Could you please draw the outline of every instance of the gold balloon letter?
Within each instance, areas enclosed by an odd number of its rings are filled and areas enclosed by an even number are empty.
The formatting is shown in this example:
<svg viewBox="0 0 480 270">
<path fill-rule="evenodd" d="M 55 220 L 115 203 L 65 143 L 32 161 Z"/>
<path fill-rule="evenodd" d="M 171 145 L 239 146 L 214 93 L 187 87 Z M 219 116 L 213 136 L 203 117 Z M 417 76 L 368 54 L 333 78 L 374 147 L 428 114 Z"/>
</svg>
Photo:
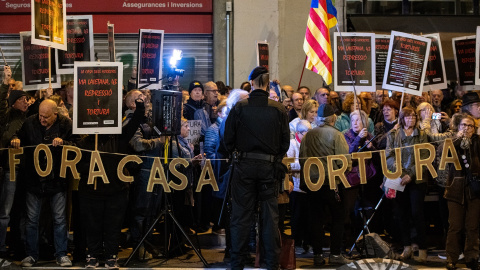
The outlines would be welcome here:
<svg viewBox="0 0 480 270">
<path fill-rule="evenodd" d="M 296 162 L 294 157 L 286 157 L 282 159 L 282 163 L 289 167 L 289 164 Z M 289 182 L 290 178 L 288 173 L 286 173 L 283 183 L 284 183 L 284 190 L 289 190 Z"/>
<path fill-rule="evenodd" d="M 187 167 L 189 164 L 187 160 L 180 158 L 175 158 L 170 162 L 169 166 L 169 170 L 172 174 L 174 176 L 178 178 L 181 182 L 180 184 L 177 184 L 172 181 L 171 180 L 169 184 L 172 189 L 177 190 L 183 190 L 187 187 L 188 183 L 188 181 L 187 177 L 176 169 L 176 165 L 179 164 L 184 165 L 182 166 Z"/>
<path fill-rule="evenodd" d="M 401 177 L 402 172 L 401 157 L 401 149 L 399 148 L 395 148 L 395 162 L 396 172 L 393 173 L 388 170 L 386 158 L 385 150 L 381 150 L 380 152 L 381 160 L 382 171 L 384 175 L 387 179 L 395 179 Z M 394 150 L 390 150 L 388 151 L 392 151 Z"/>
<path fill-rule="evenodd" d="M 439 166 L 439 170 L 445 170 L 446 166 L 446 163 L 453 163 L 455 167 L 456 170 L 462 170 L 458 156 L 455 148 L 451 139 L 446 139 L 444 143 L 442 154 Z M 451 151 L 451 155 L 447 154 Z"/>
<path fill-rule="evenodd" d="M 366 174 L 366 168 L 365 163 L 367 162 L 364 160 L 369 159 L 373 158 L 372 157 L 372 153 L 370 152 L 356 152 L 352 153 L 352 159 L 358 159 L 359 173 L 360 178 L 360 182 L 361 184 L 365 184 L 367 183 Z"/>
<path fill-rule="evenodd" d="M 135 155 L 129 155 L 125 157 L 124 157 L 119 163 L 117 167 L 117 175 L 119 179 L 121 181 L 129 183 L 134 182 L 134 177 L 132 176 L 128 176 L 124 174 L 124 166 L 129 162 L 137 162 L 135 163 L 140 164 L 143 162 L 140 157 L 139 157 Z"/>
<path fill-rule="evenodd" d="M 16 155 L 20 155 L 23 154 L 23 147 L 18 149 L 10 148 L 8 149 L 9 159 L 10 181 L 14 182 L 16 178 L 15 170 L 15 166 L 18 164 L 20 164 L 20 160 L 16 158 Z"/>
<path fill-rule="evenodd" d="M 348 162 L 347 158 L 343 155 L 333 155 L 331 156 L 327 156 L 327 160 L 329 180 L 330 189 L 333 190 L 337 187 L 336 186 L 335 177 L 338 176 L 343 184 L 346 188 L 350 188 L 351 187 L 347 180 L 345 176 L 345 173 L 348 167 Z M 341 160 L 342 162 L 342 166 L 340 169 L 334 170 L 333 167 L 333 161 L 335 160 Z"/>
<path fill-rule="evenodd" d="M 42 177 L 46 177 L 47 176 L 51 173 L 53 165 L 52 160 L 52 155 L 50 150 L 48 146 L 44 144 L 40 144 L 35 148 L 34 155 L 34 164 L 37 174 Z M 44 151 L 46 156 L 47 161 L 47 165 L 45 170 L 44 171 L 40 168 L 39 161 L 39 155 L 40 151 Z"/>
<path fill-rule="evenodd" d="M 419 181 L 423 180 L 422 166 L 426 166 L 433 178 L 436 178 L 438 175 L 432 164 L 433 161 L 435 157 L 435 150 L 434 146 L 428 143 L 423 143 L 425 144 L 415 144 L 414 147 L 414 151 L 416 175 L 416 180 Z M 421 148 L 429 151 L 429 156 L 427 159 L 421 160 L 420 153 Z"/>
<path fill-rule="evenodd" d="M 310 191 L 317 191 L 323 186 L 325 178 L 325 172 L 323 164 L 318 158 L 314 157 L 309 157 L 306 161 L 303 169 L 305 182 Z M 317 183 L 313 183 L 311 180 L 310 173 L 310 169 L 311 165 L 316 165 L 318 170 L 319 176 Z"/>
<path fill-rule="evenodd" d="M 155 157 L 154 160 L 151 170 L 148 184 L 147 188 L 147 192 L 152 192 L 155 184 L 159 184 L 162 185 L 165 192 L 170 193 L 171 191 L 169 186 L 167 182 L 163 167 L 161 163 L 161 161 L 159 157 Z M 157 174 L 159 174 L 159 177 L 157 177 Z"/>
<path fill-rule="evenodd" d="M 81 159 L 82 158 L 82 154 L 80 149 L 76 147 L 72 146 L 64 145 L 62 151 L 62 159 L 60 171 L 60 177 L 64 178 L 66 177 L 66 173 L 67 167 L 69 167 L 71 171 L 74 178 L 75 179 L 80 179 L 80 175 L 77 170 L 76 165 Z M 69 150 L 77 154 L 73 160 L 68 160 L 68 154 Z"/>
<path fill-rule="evenodd" d="M 92 151 L 91 156 L 90 162 L 89 173 L 87 184 L 94 184 L 94 181 L 96 177 L 98 177 L 102 178 L 102 179 L 105 184 L 109 184 L 109 181 L 104 168 L 102 160 L 98 151 Z M 98 171 L 95 171 L 95 164 L 98 168 Z"/>
<path fill-rule="evenodd" d="M 219 190 L 215 177 L 211 163 L 209 159 L 207 159 L 201 173 L 196 190 L 196 192 L 201 192 L 201 190 L 204 184 L 205 185 L 210 184 L 212 187 L 214 191 L 219 191 Z M 209 179 L 205 179 L 207 170 L 210 178 Z"/>
</svg>

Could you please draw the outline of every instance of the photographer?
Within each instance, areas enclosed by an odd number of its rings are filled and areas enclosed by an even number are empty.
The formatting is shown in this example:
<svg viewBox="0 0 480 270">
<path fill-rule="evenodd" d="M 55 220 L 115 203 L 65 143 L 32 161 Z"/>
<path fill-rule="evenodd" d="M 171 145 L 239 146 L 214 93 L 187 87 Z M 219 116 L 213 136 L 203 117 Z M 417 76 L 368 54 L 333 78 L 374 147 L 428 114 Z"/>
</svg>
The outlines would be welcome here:
<svg viewBox="0 0 480 270">
<path fill-rule="evenodd" d="M 231 268 L 235 270 L 244 268 L 244 262 L 247 255 L 247 246 L 249 239 L 250 226 L 253 222 L 254 209 L 258 199 L 260 204 L 261 236 L 265 250 L 266 269 L 278 269 L 279 265 L 280 245 L 280 240 L 278 232 L 278 205 L 277 200 L 278 184 L 283 179 L 278 171 L 278 166 L 289 147 L 289 136 L 288 119 L 285 109 L 282 104 L 269 99 L 268 87 L 269 77 L 268 70 L 263 67 L 257 67 L 250 74 L 249 79 L 253 90 L 248 99 L 240 101 L 231 110 L 226 120 L 224 138 L 227 149 L 230 153 L 239 152 L 239 159 L 235 161 L 231 186 L 232 201 L 231 234 L 232 247 L 231 254 Z"/>
</svg>

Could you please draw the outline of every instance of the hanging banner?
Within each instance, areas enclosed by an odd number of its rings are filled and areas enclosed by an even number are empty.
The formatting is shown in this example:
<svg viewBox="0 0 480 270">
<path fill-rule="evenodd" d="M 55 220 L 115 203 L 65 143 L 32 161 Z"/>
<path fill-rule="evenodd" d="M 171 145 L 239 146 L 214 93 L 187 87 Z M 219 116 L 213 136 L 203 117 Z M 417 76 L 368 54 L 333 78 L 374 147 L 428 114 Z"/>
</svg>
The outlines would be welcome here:
<svg viewBox="0 0 480 270">
<path fill-rule="evenodd" d="M 66 25 L 67 23 L 67 51 L 62 51 L 56 50 L 57 64 L 59 74 L 73 74 L 74 61 L 95 61 L 94 54 L 93 27 L 93 22 L 92 15 L 81 15 L 79 16 L 67 16 Z"/>
<path fill-rule="evenodd" d="M 371 33 L 353 33 L 349 32 L 342 33 L 334 32 L 334 64 L 335 68 L 334 75 L 334 87 L 335 91 L 345 91 L 370 92 L 376 91 L 375 64 L 375 34 Z"/>
<path fill-rule="evenodd" d="M 31 0 L 31 13 L 32 35 L 32 44 L 40 45 L 54 48 L 66 51 L 67 50 L 66 19 L 66 0 Z"/>
<path fill-rule="evenodd" d="M 389 47 L 390 39 L 390 35 L 380 35 L 376 34 L 375 37 L 375 74 L 376 80 L 377 90 L 381 90 L 382 88 L 383 80 L 385 72 L 386 65 Z"/>
<path fill-rule="evenodd" d="M 122 103 L 123 69 L 123 63 L 119 62 L 75 62 L 74 69 L 74 89 L 73 134 L 120 134 L 122 125 Z"/>
<path fill-rule="evenodd" d="M 476 38 L 475 34 L 470 36 L 467 36 L 452 38 L 452 45 L 453 47 L 455 64 L 458 82 L 458 86 L 463 90 L 479 90 L 480 86 L 475 86 L 475 75 L 476 71 L 475 64 L 475 60 L 476 54 L 475 50 L 476 44 Z"/>
<path fill-rule="evenodd" d="M 155 89 L 162 89 L 162 70 L 163 48 L 164 30 L 139 29 L 139 39 L 137 69 L 137 88 L 146 88 L 154 90 Z"/>
<path fill-rule="evenodd" d="M 107 26 L 108 45 L 109 53 L 109 58 L 110 62 L 116 62 L 115 51 L 114 31 L 114 24 L 110 24 L 108 21 Z"/>
<path fill-rule="evenodd" d="M 426 71 L 428 56 L 429 56 L 431 40 L 428 38 L 395 31 L 392 31 L 390 41 L 386 67 L 382 88 L 389 90 L 404 92 L 418 96 L 422 95 L 423 88 Z"/>
<path fill-rule="evenodd" d="M 447 82 L 446 73 L 443 56 L 443 51 L 441 46 L 440 37 L 439 33 L 435 33 L 431 34 L 423 35 L 423 36 L 431 39 L 431 43 L 427 66 L 425 82 L 424 83 L 424 90 L 428 91 L 447 88 Z"/>
<path fill-rule="evenodd" d="M 257 66 L 262 66 L 268 69 L 269 71 L 269 44 L 265 41 L 263 42 L 256 42 L 256 46 L 257 62 Z"/>
<path fill-rule="evenodd" d="M 35 90 L 44 89 L 49 87 L 49 70 L 48 47 L 37 45 L 31 43 L 32 39 L 31 32 L 20 32 L 21 55 L 22 69 L 22 79 L 24 90 Z M 51 65 L 52 69 L 51 73 L 52 79 L 52 88 L 61 88 L 61 83 L 60 76 L 57 74 L 55 62 L 55 55 L 54 51 L 51 47 Z"/>
</svg>

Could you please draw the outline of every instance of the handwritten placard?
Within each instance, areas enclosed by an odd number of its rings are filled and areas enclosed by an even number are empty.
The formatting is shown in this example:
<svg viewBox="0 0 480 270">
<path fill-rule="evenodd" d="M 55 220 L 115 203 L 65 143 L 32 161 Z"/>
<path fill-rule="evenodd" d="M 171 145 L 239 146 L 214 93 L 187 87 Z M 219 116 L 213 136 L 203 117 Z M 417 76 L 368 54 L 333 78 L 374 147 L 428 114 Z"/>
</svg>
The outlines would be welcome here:
<svg viewBox="0 0 480 270">
<path fill-rule="evenodd" d="M 458 82 L 459 87 L 464 90 L 476 90 L 480 89 L 480 86 L 475 86 L 475 76 L 476 38 L 475 34 L 470 36 L 468 36 L 453 38 L 452 42 L 454 53 L 455 64 Z"/>
<path fill-rule="evenodd" d="M 73 130 L 73 134 L 121 134 L 121 121 L 122 117 L 121 113 L 122 95 L 123 65 L 121 62 L 75 62 L 74 71 L 74 107 Z"/>
</svg>

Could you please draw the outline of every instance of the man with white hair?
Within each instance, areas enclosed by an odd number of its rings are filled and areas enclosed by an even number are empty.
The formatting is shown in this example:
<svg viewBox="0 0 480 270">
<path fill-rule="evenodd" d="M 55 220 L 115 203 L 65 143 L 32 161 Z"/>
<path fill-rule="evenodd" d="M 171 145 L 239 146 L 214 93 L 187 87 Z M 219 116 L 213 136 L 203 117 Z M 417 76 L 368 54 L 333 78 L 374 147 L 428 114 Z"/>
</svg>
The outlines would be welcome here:
<svg viewBox="0 0 480 270">
<path fill-rule="evenodd" d="M 345 217 L 342 188 L 344 188 L 339 179 L 335 179 L 335 189 L 330 189 L 328 175 L 325 175 L 324 185 L 317 191 L 309 191 L 305 184 L 304 176 L 302 176 L 300 189 L 307 191 L 307 202 L 309 206 L 310 225 L 311 225 L 310 235 L 314 254 L 314 266 L 322 266 L 325 262 L 322 249 L 323 245 L 323 236 L 324 232 L 322 228 L 326 220 L 325 205 L 329 208 L 332 218 L 331 242 L 330 251 L 329 264 L 346 264 L 351 262 L 341 254 L 341 248 L 344 230 L 344 223 Z M 334 127 L 337 117 L 334 112 L 334 108 L 328 104 L 321 104 L 318 109 L 318 115 L 316 122 L 318 126 L 305 134 L 302 141 L 299 154 L 300 162 L 303 166 L 307 158 L 312 157 L 324 157 L 320 159 L 326 171 L 328 167 L 326 156 L 334 155 L 349 155 L 349 148 L 344 136 L 339 130 Z M 310 178 L 313 182 L 321 176 L 317 166 L 310 166 Z M 341 161 L 337 160 L 332 163 L 334 171 L 345 165 Z M 351 168 L 351 159 L 347 156 L 348 163 L 346 167 Z"/>
<path fill-rule="evenodd" d="M 217 86 L 213 81 L 209 81 L 204 84 L 205 100 L 205 109 L 207 112 L 210 118 L 211 123 L 215 123 L 218 116 L 217 113 L 217 107 L 219 103 L 218 97 L 219 93 L 218 87 Z"/>
</svg>

